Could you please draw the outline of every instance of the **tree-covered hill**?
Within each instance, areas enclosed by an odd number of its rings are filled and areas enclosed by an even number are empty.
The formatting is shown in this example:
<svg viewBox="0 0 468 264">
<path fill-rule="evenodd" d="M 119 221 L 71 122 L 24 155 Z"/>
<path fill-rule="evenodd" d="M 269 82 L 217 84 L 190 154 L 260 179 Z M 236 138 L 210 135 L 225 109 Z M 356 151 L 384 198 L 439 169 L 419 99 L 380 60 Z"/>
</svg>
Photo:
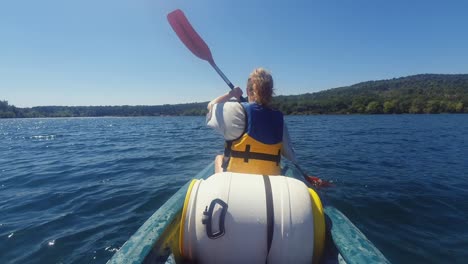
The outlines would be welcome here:
<svg viewBox="0 0 468 264">
<path fill-rule="evenodd" d="M 318 92 L 292 96 L 279 96 L 275 98 L 275 106 L 288 114 L 326 114 L 335 113 L 339 114 L 356 113 L 368 113 L 372 114 L 387 113 L 468 113 L 468 74 L 423 74 L 413 76 L 376 81 L 371 81 L 360 83 L 350 86 L 332 89 Z"/>
<path fill-rule="evenodd" d="M 317 92 L 298 95 L 278 96 L 274 98 L 273 106 L 287 114 L 389 114 L 412 113 L 468 113 L 468 74 L 423 74 L 387 80 L 371 81 L 360 83 L 354 85 Z M 29 117 L 65 117 L 104 116 L 148 116 L 181 115 L 205 115 L 207 102 L 186 104 L 147 106 L 78 106 L 74 107 L 60 106 L 46 106 L 27 108 L 18 108 L 5 101 L 0 101 L 0 118 Z"/>
</svg>

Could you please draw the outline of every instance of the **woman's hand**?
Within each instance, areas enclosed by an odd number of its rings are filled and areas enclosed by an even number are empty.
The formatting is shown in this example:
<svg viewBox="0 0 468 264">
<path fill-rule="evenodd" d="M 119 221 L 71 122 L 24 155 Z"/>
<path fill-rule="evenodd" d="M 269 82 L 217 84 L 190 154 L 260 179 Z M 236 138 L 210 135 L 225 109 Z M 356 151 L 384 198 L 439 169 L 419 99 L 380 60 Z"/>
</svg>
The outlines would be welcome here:
<svg viewBox="0 0 468 264">
<path fill-rule="evenodd" d="M 230 98 L 235 97 L 239 102 L 241 97 L 243 93 L 241 89 L 238 87 L 236 87 L 230 91 L 229 92 L 214 99 L 209 103 L 207 107 L 208 111 L 212 111 L 211 110 L 214 104 L 222 103 L 227 102 Z"/>
<path fill-rule="evenodd" d="M 240 100 L 241 95 L 242 97 L 243 92 L 241 88 L 240 87 L 236 87 L 230 91 L 229 94 L 231 97 L 235 97 L 239 102 Z"/>
</svg>

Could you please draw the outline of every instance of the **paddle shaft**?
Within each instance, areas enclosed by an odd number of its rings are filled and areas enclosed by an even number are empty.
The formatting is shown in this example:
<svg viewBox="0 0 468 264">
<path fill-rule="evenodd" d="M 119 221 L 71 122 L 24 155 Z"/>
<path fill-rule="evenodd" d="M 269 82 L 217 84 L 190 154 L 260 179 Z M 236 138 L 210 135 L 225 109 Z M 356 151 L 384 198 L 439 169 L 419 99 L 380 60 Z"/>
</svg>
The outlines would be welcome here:
<svg viewBox="0 0 468 264">
<path fill-rule="evenodd" d="M 214 62 L 209 62 L 210 64 L 216 71 L 220 76 L 226 83 L 230 88 L 232 91 L 235 87 L 234 86 L 224 74 Z"/>
<path fill-rule="evenodd" d="M 306 174 L 304 170 L 302 170 L 302 169 L 298 164 L 294 163 L 293 163 L 295 166 L 303 176 L 304 177 L 306 178 L 308 176 L 307 173 Z"/>
</svg>

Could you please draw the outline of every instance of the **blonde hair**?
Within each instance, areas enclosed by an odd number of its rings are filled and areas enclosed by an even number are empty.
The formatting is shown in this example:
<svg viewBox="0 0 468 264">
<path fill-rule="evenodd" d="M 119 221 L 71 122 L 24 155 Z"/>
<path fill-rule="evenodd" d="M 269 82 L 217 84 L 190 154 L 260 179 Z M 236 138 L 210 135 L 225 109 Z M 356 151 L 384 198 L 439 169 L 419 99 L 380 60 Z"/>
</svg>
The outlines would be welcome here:
<svg viewBox="0 0 468 264">
<path fill-rule="evenodd" d="M 273 79 L 270 72 L 262 68 L 256 68 L 250 75 L 247 84 L 247 89 L 251 90 L 251 91 L 255 96 L 255 102 L 261 105 L 268 106 L 270 103 L 274 94 L 273 85 Z"/>
</svg>

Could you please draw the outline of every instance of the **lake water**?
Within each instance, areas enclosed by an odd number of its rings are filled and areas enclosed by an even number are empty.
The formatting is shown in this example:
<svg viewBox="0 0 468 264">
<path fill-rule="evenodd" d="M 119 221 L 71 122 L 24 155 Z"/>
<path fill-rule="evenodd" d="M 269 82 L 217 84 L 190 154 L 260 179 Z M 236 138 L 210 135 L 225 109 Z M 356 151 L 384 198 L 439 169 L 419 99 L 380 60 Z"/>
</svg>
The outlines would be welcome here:
<svg viewBox="0 0 468 264">
<path fill-rule="evenodd" d="M 204 126 L 204 117 L 145 117 L 136 118 L 0 119 L 0 263 L 105 263 L 139 227 L 157 209 L 190 178 L 212 161 L 215 155 L 222 152 L 223 138 Z M 320 190 L 322 196 L 348 216 L 359 229 L 394 263 L 466 263 L 468 256 L 468 115 L 376 115 L 328 116 L 288 116 L 286 120 L 301 165 L 312 174 L 334 182 L 336 186 Z"/>
</svg>

